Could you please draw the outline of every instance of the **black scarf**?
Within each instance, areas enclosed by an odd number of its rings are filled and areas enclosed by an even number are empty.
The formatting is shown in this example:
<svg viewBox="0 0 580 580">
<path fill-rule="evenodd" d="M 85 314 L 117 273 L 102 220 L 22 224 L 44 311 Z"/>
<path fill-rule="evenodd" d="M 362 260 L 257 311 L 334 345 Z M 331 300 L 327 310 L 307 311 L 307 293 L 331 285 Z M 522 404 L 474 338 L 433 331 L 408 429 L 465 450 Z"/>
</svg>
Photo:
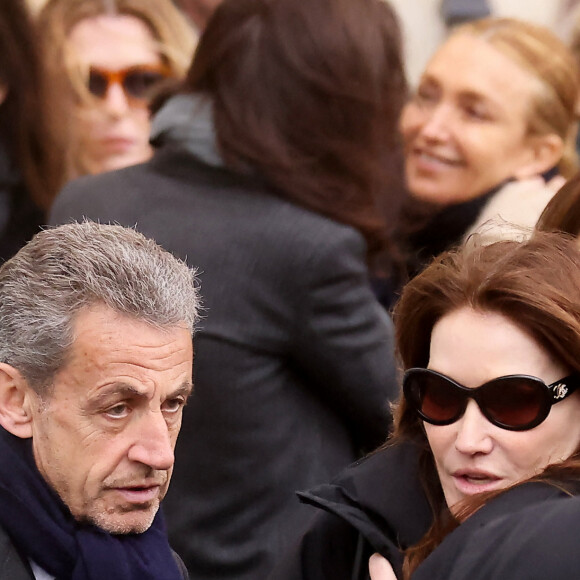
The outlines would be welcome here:
<svg viewBox="0 0 580 580">
<path fill-rule="evenodd" d="M 143 534 L 112 535 L 90 524 L 80 524 L 75 521 L 70 512 L 58 496 L 46 483 L 36 468 L 30 439 L 19 439 L 0 427 L 0 524 L 8 534 L 18 551 L 31 559 L 50 574 L 61 580 L 183 580 L 168 543 L 161 515 L 157 514 L 151 527 Z"/>
<path fill-rule="evenodd" d="M 513 179 L 508 179 L 477 197 L 466 201 L 439 207 L 426 204 L 419 211 L 419 216 L 413 216 L 414 207 L 423 205 L 410 198 L 409 205 L 406 209 L 407 214 L 404 218 L 408 223 L 402 233 L 403 241 L 409 255 L 408 260 L 408 272 L 410 277 L 414 276 L 426 266 L 435 256 L 461 243 L 465 234 L 475 222 L 490 199 Z M 560 173 L 558 167 L 553 167 L 540 175 L 546 184 Z"/>
</svg>

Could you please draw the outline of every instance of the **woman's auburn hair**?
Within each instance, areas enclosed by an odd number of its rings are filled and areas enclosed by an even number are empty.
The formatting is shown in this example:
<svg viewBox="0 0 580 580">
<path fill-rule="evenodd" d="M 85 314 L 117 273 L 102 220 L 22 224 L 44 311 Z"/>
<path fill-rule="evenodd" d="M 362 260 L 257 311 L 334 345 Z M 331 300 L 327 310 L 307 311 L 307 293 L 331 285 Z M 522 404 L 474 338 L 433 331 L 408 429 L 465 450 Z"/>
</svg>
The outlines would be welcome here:
<svg viewBox="0 0 580 580">
<path fill-rule="evenodd" d="M 561 233 L 535 232 L 527 242 L 502 241 L 482 247 L 474 241 L 463 248 L 449 251 L 437 258 L 420 274 L 407 284 L 394 311 L 394 318 L 397 350 L 402 369 L 428 366 L 431 334 L 436 323 L 448 314 L 462 308 L 501 314 L 527 332 L 556 359 L 575 371 L 580 371 L 580 251 L 574 238 Z M 402 397 L 395 409 L 395 429 L 389 445 L 405 440 L 413 440 L 419 447 L 422 482 L 434 515 L 434 522 L 430 531 L 418 545 L 407 551 L 405 565 L 407 577 L 457 523 L 451 516 L 446 504 L 422 422 Z M 576 455 L 560 465 L 551 467 L 544 477 L 550 481 L 566 480 L 571 470 L 580 478 L 580 463 Z M 486 498 L 479 498 L 466 506 L 466 514 L 472 513 Z"/>
<path fill-rule="evenodd" d="M 400 27 L 393 10 L 382 0 L 225 0 L 215 11 L 199 42 L 195 57 L 182 89 L 186 93 L 204 93 L 212 99 L 218 148 L 228 166 L 241 171 L 254 171 L 279 194 L 291 201 L 358 229 L 365 237 L 370 256 L 388 246 L 387 223 L 383 211 L 385 204 L 393 217 L 404 192 L 400 138 L 397 127 L 399 115 L 407 96 L 407 85 L 402 60 Z"/>
<path fill-rule="evenodd" d="M 558 167 L 563 176 L 569 179 L 578 169 L 578 156 L 576 152 L 576 139 L 578 120 L 578 105 L 580 98 L 580 69 L 572 51 L 550 29 L 526 21 L 510 18 L 485 18 L 460 25 L 452 35 L 469 34 L 485 41 L 532 75 L 538 81 L 533 88 L 530 110 L 528 112 L 528 127 L 530 135 L 544 135 L 553 133 L 559 136 L 564 144 L 564 151 Z"/>
</svg>

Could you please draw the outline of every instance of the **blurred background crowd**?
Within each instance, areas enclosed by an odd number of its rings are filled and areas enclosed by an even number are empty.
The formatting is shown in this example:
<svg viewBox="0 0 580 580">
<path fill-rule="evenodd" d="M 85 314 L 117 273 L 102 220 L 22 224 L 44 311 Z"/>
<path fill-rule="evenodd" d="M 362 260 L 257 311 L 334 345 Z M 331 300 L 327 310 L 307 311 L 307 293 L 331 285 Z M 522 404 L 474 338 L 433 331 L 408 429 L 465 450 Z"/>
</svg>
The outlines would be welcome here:
<svg viewBox="0 0 580 580">
<path fill-rule="evenodd" d="M 206 312 L 196 340 L 195 387 L 177 448 L 175 473 L 165 507 L 171 542 L 196 579 L 263 579 L 307 525 L 311 514 L 293 493 L 328 481 L 342 469 L 385 441 L 392 425 L 391 406 L 400 394 L 391 312 L 405 284 L 441 252 L 476 239 L 485 244 L 501 239 L 525 239 L 540 219 L 541 229 L 579 233 L 578 124 L 580 81 L 580 1 L 571 0 L 171 0 L 2 0 L 0 7 L 0 260 L 7 260 L 43 226 L 87 218 L 135 227 L 199 269 Z"/>
</svg>

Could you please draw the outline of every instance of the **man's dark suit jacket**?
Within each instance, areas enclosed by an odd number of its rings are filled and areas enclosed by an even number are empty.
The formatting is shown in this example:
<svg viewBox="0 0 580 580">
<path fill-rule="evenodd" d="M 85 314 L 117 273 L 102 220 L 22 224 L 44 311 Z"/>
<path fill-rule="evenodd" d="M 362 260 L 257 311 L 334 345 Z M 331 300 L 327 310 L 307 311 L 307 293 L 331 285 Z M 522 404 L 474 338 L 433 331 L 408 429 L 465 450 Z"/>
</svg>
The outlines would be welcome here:
<svg viewBox="0 0 580 580">
<path fill-rule="evenodd" d="M 204 164 L 182 149 L 164 147 L 146 164 L 103 175 L 81 179 L 68 185 L 56 201 L 50 221 L 55 224 L 86 218 L 134 227 L 198 269 L 205 308 L 195 340 L 195 392 L 186 410 L 176 452 L 176 465 L 165 507 L 172 544 L 196 580 L 257 580 L 266 577 L 282 550 L 298 536 L 310 517 L 308 508 L 298 504 L 294 491 L 326 482 L 358 456 L 362 448 L 370 449 L 385 439 L 390 421 L 388 402 L 397 396 L 393 359 L 392 328 L 389 317 L 372 295 L 365 260 L 366 244 L 358 231 L 286 201 L 254 179 Z"/>
<path fill-rule="evenodd" d="M 0 580 L 35 580 L 34 575 L 27 561 L 24 560 L 15 548 L 6 532 L 0 526 Z"/>
</svg>

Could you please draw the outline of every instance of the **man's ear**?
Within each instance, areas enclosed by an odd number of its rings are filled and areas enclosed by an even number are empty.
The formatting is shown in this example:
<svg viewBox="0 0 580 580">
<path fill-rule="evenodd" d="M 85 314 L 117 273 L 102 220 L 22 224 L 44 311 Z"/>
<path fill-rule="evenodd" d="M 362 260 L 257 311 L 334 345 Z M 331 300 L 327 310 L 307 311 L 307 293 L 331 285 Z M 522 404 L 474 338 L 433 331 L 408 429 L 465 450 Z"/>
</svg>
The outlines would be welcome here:
<svg viewBox="0 0 580 580">
<path fill-rule="evenodd" d="M 32 406 L 37 404 L 36 398 L 38 397 L 18 370 L 8 364 L 0 363 L 0 425 L 15 436 L 22 438 L 28 438 L 32 437 Z"/>
<path fill-rule="evenodd" d="M 543 135 L 535 135 L 529 137 L 529 160 L 516 170 L 515 175 L 516 179 L 520 180 L 538 176 L 551 169 L 557 165 L 563 155 L 564 149 L 564 143 L 561 137 L 554 133 Z"/>
</svg>

